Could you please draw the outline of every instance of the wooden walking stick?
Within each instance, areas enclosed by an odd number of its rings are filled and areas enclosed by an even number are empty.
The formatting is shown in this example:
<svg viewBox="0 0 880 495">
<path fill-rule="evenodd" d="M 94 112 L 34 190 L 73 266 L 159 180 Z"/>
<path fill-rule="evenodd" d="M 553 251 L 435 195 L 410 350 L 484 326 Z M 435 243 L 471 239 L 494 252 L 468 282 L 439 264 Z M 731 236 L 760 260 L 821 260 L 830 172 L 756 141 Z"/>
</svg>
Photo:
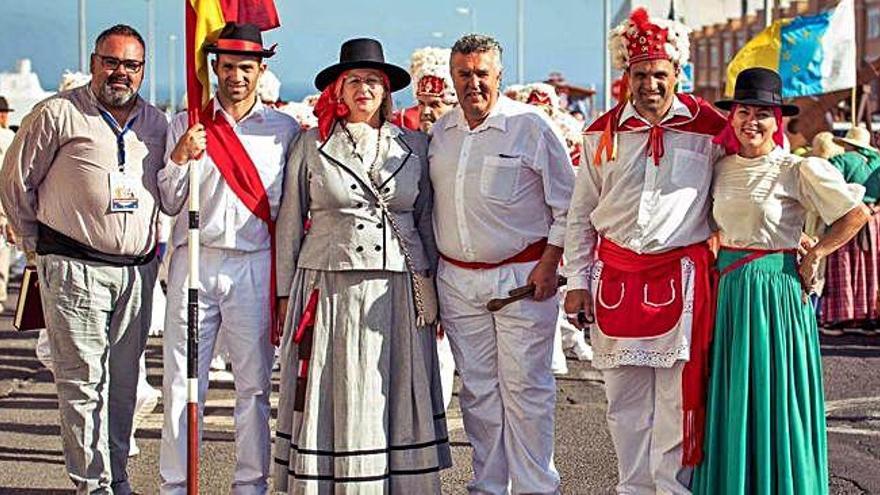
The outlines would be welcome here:
<svg viewBox="0 0 880 495">
<path fill-rule="evenodd" d="M 512 303 L 526 298 L 532 296 L 535 291 L 535 284 L 529 284 L 527 285 L 513 289 L 508 292 L 508 297 L 504 298 L 496 298 L 492 299 L 487 303 L 486 308 L 491 312 L 495 312 Z M 557 283 L 557 288 L 567 284 L 567 279 L 563 276 L 559 275 Z"/>
</svg>

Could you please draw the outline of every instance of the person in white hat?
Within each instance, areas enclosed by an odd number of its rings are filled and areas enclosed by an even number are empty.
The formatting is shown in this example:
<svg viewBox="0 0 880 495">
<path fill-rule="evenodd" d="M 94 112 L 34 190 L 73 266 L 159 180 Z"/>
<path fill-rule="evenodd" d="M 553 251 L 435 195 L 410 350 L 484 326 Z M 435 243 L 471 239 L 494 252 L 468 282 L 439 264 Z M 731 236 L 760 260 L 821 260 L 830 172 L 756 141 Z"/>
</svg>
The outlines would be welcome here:
<svg viewBox="0 0 880 495">
<path fill-rule="evenodd" d="M 442 48 L 426 47 L 415 51 L 411 56 L 410 72 L 414 81 L 413 92 L 417 101 L 419 121 L 419 129 L 423 132 L 430 134 L 434 123 L 457 105 L 457 100 L 454 86 L 450 75 L 449 64 L 451 50 Z"/>
<path fill-rule="evenodd" d="M 582 125 L 561 107 L 561 100 L 554 86 L 541 82 L 536 82 L 523 85 L 512 85 L 505 88 L 504 93 L 513 99 L 540 108 L 550 117 L 555 129 L 565 141 L 576 174 L 581 153 Z M 565 350 L 570 348 L 579 361 L 592 360 L 592 350 L 586 342 L 583 333 L 568 321 L 560 302 L 560 310 L 554 342 L 552 362 L 552 370 L 555 375 L 564 375 L 568 373 Z M 564 291 L 560 290 L 560 297 L 564 297 Z"/>
</svg>

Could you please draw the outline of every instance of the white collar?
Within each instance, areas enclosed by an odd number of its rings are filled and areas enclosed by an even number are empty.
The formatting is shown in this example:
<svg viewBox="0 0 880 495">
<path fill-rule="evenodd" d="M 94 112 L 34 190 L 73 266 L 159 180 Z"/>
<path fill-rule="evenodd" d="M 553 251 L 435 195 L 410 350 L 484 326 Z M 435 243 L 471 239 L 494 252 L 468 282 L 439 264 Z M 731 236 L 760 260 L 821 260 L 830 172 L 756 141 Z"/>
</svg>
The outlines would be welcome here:
<svg viewBox="0 0 880 495">
<path fill-rule="evenodd" d="M 461 105 L 452 110 L 455 114 L 449 119 L 445 125 L 445 129 L 457 127 L 465 132 L 472 133 L 476 133 L 488 128 L 494 128 L 506 132 L 507 128 L 506 123 L 507 117 L 504 111 L 512 100 L 500 93 L 499 96 L 489 113 L 487 117 L 480 125 L 473 129 L 471 129 L 464 115 Z"/>
</svg>

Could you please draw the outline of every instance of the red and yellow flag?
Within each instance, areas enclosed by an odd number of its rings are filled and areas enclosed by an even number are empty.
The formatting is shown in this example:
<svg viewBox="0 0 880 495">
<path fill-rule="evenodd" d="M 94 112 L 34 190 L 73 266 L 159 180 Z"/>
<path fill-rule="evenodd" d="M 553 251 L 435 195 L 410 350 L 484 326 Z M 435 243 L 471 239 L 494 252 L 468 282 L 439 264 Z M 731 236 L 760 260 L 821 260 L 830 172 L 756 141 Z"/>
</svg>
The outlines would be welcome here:
<svg viewBox="0 0 880 495">
<path fill-rule="evenodd" d="M 273 0 L 186 0 L 186 61 L 188 112 L 191 125 L 198 121 L 200 112 L 211 98 L 211 91 L 207 55 L 203 48 L 205 44 L 215 41 L 224 25 L 228 22 L 254 24 L 264 31 L 281 26 Z"/>
</svg>

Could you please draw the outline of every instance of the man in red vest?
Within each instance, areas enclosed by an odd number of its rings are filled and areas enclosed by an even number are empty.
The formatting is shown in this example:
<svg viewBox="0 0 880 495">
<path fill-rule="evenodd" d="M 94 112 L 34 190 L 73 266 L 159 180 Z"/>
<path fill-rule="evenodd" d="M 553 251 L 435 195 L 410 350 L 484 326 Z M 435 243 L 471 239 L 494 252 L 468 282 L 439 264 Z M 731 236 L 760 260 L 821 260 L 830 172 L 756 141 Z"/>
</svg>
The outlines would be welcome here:
<svg viewBox="0 0 880 495">
<path fill-rule="evenodd" d="M 201 114 L 201 122 L 187 129 L 187 114 L 178 114 L 169 128 L 166 164 L 158 176 L 163 211 L 177 217 L 171 237 L 175 249 L 170 264 L 164 340 L 164 424 L 160 455 L 162 493 L 184 493 L 186 476 L 186 354 L 188 263 L 186 244 L 188 226 L 187 215 L 178 215 L 188 201 L 188 167 L 200 167 L 200 227 L 199 358 L 198 369 L 200 410 L 203 406 L 208 386 L 209 365 L 217 338 L 221 335 L 231 357 L 236 395 L 234 411 L 236 464 L 231 493 L 266 493 L 270 464 L 269 398 L 274 335 L 270 338 L 275 290 L 273 272 L 274 220 L 281 196 L 284 167 L 290 144 L 300 128 L 293 118 L 261 103 L 257 97 L 258 81 L 267 69 L 264 59 L 274 55 L 274 50 L 263 48 L 261 35 L 257 26 L 228 23 L 216 43 L 205 46 L 205 50 L 216 55 L 211 65 L 217 78 L 217 94 Z"/>
<path fill-rule="evenodd" d="M 704 391 L 714 306 L 710 276 L 712 257 L 706 242 L 711 233 L 709 221 L 713 156 L 721 150 L 711 141 L 725 121 L 708 103 L 690 95 L 674 93 L 680 67 L 688 62 L 688 28 L 675 21 L 650 18 L 644 9 L 638 9 L 611 33 L 609 45 L 617 69 L 623 70 L 630 96 L 598 119 L 585 132 L 583 156 L 569 211 L 565 244 L 568 290 L 564 310 L 582 327 L 596 315 L 591 330 L 594 367 L 603 371 L 608 402 L 607 421 L 618 458 L 619 478 L 617 493 L 688 493 L 690 468 L 700 462 L 704 419 Z"/>
</svg>

